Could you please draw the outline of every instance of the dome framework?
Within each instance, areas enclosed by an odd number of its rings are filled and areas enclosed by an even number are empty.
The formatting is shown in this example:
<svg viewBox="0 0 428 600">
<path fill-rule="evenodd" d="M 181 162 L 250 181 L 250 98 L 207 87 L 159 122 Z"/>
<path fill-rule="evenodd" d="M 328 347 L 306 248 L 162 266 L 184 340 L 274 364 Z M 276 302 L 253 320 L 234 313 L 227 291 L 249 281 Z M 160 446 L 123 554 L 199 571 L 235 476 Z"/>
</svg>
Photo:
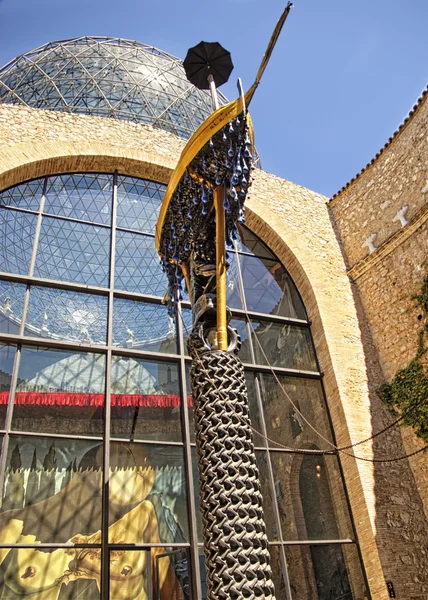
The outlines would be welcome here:
<svg viewBox="0 0 428 600">
<path fill-rule="evenodd" d="M 105 37 L 82 37 L 47 43 L 14 59 L 0 70 L 0 103 L 24 105 L 30 107 L 107 117 L 148 124 L 187 139 L 212 111 L 211 98 L 207 91 L 199 90 L 187 81 L 181 60 L 157 48 L 134 41 Z M 219 92 L 219 104 L 225 104 L 228 100 Z"/>
</svg>

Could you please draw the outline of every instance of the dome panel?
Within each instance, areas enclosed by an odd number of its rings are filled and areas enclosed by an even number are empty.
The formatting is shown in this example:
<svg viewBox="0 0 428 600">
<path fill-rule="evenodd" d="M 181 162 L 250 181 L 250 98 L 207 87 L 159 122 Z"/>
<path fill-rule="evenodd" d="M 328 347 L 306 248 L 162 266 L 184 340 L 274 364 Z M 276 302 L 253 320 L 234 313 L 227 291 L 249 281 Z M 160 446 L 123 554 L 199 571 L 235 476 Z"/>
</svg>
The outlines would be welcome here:
<svg viewBox="0 0 428 600">
<path fill-rule="evenodd" d="M 0 70 L 0 103 L 25 105 L 30 107 L 115 118 L 148 124 L 187 139 L 213 110 L 209 92 L 199 90 L 187 81 L 181 60 L 155 48 L 138 42 L 106 37 L 84 37 L 57 42 L 51 42 L 16 58 Z M 219 104 L 225 104 L 228 100 L 219 93 Z"/>
</svg>

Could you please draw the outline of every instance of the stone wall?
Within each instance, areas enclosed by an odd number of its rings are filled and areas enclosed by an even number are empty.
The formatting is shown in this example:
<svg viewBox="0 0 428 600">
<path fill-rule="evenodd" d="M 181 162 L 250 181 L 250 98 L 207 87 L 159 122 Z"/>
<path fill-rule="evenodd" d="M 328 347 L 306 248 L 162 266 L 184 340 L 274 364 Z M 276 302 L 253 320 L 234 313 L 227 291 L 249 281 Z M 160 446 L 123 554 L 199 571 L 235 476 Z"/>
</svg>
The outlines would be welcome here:
<svg viewBox="0 0 428 600">
<path fill-rule="evenodd" d="M 356 178 L 330 201 L 329 208 L 343 251 L 358 308 L 368 365 L 369 387 L 373 392 L 386 380 L 391 380 L 397 370 L 407 365 L 416 353 L 419 311 L 412 298 L 419 290 L 428 266 L 428 143 L 428 95 L 426 91 L 407 120 L 372 163 Z M 378 472 L 376 482 L 377 496 L 385 501 L 384 516 L 386 520 L 378 537 L 380 544 L 388 548 L 388 532 L 397 541 L 389 551 L 397 558 L 398 571 L 389 578 L 395 581 L 399 578 L 398 597 L 409 598 L 428 598 L 428 561 L 426 550 L 428 543 L 428 459 L 424 452 L 407 460 L 390 464 L 383 472 Z M 424 446 L 410 428 L 394 429 L 379 438 L 379 444 L 392 456 L 399 455 L 402 440 L 406 453 L 410 453 Z M 400 490 L 392 491 L 391 476 L 401 478 Z M 373 233 L 372 244 L 362 245 Z M 413 548 L 408 549 L 408 540 L 413 541 Z M 381 421 L 388 422 L 387 417 L 381 417 Z M 415 574 L 409 572 L 416 567 Z"/>
<path fill-rule="evenodd" d="M 0 104 L 0 190 L 20 181 L 49 174 L 83 170 L 95 172 L 113 172 L 116 168 L 119 172 L 132 176 L 147 178 L 166 183 L 184 145 L 185 141 L 167 132 L 147 126 L 120 120 L 63 113 L 17 106 Z"/>
<path fill-rule="evenodd" d="M 323 380 L 338 445 L 347 446 L 370 436 L 389 420 L 373 390 L 373 378 L 382 379 L 369 327 L 359 311 L 331 221 L 324 196 L 257 170 L 248 206 L 248 226 L 265 241 L 286 266 L 299 289 L 311 320 L 315 345 L 324 376 Z M 127 175 L 145 177 L 166 183 L 183 147 L 183 141 L 163 131 L 146 126 L 102 118 L 52 112 L 15 106 L 0 105 L 0 189 L 44 174 L 77 171 L 111 171 L 116 169 Z M 341 461 L 371 593 L 375 600 L 387 600 L 385 579 L 393 579 L 403 599 L 422 594 L 424 590 L 416 580 L 421 571 L 419 555 L 415 557 L 413 532 L 418 528 L 423 537 L 424 525 L 419 517 L 423 513 L 411 472 L 404 462 L 396 470 L 369 461 L 395 452 L 403 452 L 399 433 L 392 431 L 386 441 L 384 437 L 358 446 L 358 455 L 365 460 L 358 460 L 342 452 Z M 402 511 L 397 519 L 394 506 L 402 506 L 410 495 L 413 499 L 413 510 L 407 517 Z M 402 520 L 405 524 L 401 529 L 395 525 Z"/>
</svg>

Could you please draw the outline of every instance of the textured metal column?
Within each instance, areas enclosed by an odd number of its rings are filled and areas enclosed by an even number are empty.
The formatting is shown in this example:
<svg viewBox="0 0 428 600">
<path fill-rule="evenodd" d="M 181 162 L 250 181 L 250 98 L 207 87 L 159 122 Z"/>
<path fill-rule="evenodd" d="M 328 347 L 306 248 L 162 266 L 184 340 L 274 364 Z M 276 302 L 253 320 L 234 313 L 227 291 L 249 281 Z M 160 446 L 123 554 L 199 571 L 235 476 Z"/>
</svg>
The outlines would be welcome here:
<svg viewBox="0 0 428 600">
<path fill-rule="evenodd" d="M 262 505 L 262 499 L 248 411 L 247 393 L 243 365 L 234 352 L 198 348 L 193 336 L 189 341 L 189 349 L 193 358 L 191 376 L 199 468 L 201 508 L 203 522 L 208 594 L 208 600 L 264 599 L 269 600 L 275 598 Z"/>
</svg>

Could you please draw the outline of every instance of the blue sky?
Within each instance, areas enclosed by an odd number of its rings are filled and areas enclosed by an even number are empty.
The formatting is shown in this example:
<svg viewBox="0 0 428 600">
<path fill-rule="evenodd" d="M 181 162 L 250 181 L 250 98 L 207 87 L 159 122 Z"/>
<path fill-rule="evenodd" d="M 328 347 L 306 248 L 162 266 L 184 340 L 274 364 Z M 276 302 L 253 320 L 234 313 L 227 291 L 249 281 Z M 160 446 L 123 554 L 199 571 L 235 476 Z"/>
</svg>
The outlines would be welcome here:
<svg viewBox="0 0 428 600">
<path fill-rule="evenodd" d="M 251 106 L 257 145 L 265 170 L 330 196 L 358 172 L 379 150 L 408 113 L 426 85 L 428 78 L 428 0 L 359 0 L 296 0 L 274 54 Z M 85 35 L 104 35 L 138 40 L 156 46 L 183 59 L 188 48 L 202 40 L 219 41 L 232 53 L 235 69 L 229 82 L 221 90 L 231 99 L 236 96 L 236 77 L 241 76 L 245 89 L 251 84 L 273 28 L 285 4 L 282 0 L 121 0 L 0 0 L 0 64 L 4 64 L 17 55 L 49 41 Z"/>
</svg>

